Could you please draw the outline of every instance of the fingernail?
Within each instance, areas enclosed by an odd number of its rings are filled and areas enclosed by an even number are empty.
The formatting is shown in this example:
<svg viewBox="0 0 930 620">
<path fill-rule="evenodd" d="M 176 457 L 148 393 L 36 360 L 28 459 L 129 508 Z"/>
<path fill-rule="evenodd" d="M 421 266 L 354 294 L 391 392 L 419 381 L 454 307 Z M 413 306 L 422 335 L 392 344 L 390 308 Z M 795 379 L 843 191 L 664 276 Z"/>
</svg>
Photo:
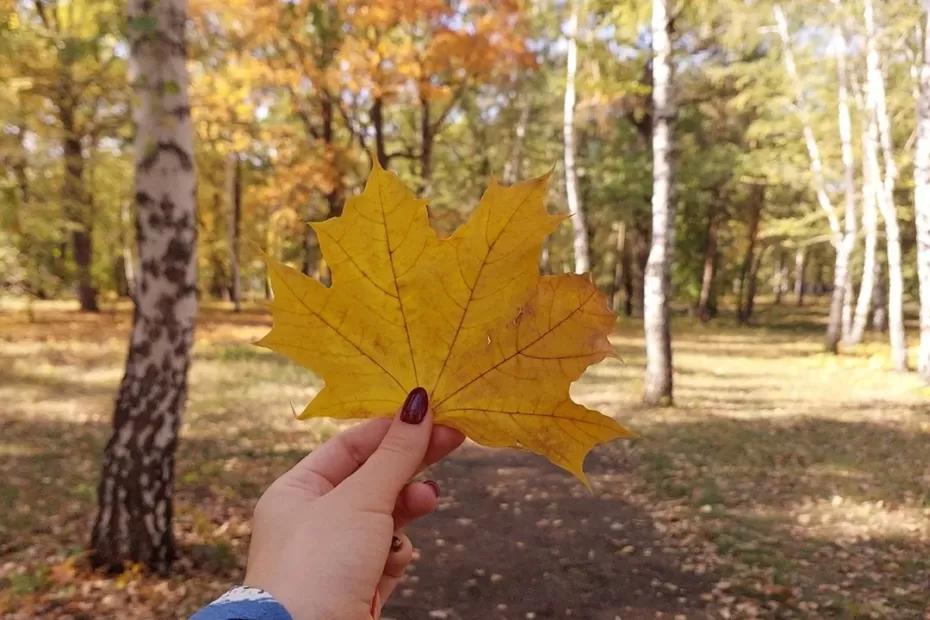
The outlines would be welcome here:
<svg viewBox="0 0 930 620">
<path fill-rule="evenodd" d="M 391 543 L 391 552 L 397 552 L 402 548 L 403 544 L 402 540 L 398 536 L 393 536 Z"/>
<path fill-rule="evenodd" d="M 423 420 L 426 414 L 428 406 L 428 395 L 425 389 L 421 387 L 417 387 L 409 393 L 402 407 L 400 419 L 404 422 L 410 424 L 420 424 Z"/>
<path fill-rule="evenodd" d="M 432 490 L 437 498 L 440 496 L 440 489 L 439 484 L 432 480 L 425 480 L 424 484 L 428 485 Z"/>
</svg>

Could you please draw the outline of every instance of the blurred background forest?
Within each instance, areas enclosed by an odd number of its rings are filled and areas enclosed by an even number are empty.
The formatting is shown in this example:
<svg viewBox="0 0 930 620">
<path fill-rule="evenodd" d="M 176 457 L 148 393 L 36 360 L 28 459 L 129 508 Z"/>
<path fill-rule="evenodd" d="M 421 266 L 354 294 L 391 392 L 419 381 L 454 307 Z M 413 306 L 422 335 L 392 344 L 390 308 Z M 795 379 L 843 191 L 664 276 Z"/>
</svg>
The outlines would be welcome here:
<svg viewBox="0 0 930 620">
<path fill-rule="evenodd" d="M 643 276 L 650 240 L 652 81 L 648 2 L 589 2 L 579 7 L 541 2 L 250 2 L 197 0 L 190 7 L 191 108 L 196 135 L 199 285 L 203 297 L 227 299 L 236 293 L 251 300 L 267 294 L 260 249 L 315 274 L 326 274 L 315 239 L 305 223 L 337 215 L 345 198 L 361 190 L 373 154 L 428 198 L 435 226 L 449 232 L 469 213 L 492 175 L 508 182 L 557 170 L 550 201 L 554 210 L 566 210 L 563 126 L 570 12 L 577 12 L 574 138 L 575 203 L 583 214 L 589 259 L 575 257 L 571 227 L 564 227 L 550 242 L 543 269 L 570 272 L 578 260 L 587 260 L 598 284 L 612 295 L 621 314 L 642 315 Z M 880 282 L 870 302 L 881 309 L 885 301 L 886 245 L 875 243 L 874 258 L 865 251 L 878 215 L 862 201 L 875 193 L 868 178 L 868 35 L 858 3 L 803 2 L 785 7 L 797 75 L 787 73 L 771 3 L 687 2 L 677 8 L 672 26 L 676 117 L 674 193 L 677 205 L 672 286 L 677 303 L 709 318 L 722 303 L 740 307 L 748 321 L 756 290 L 796 303 L 800 295 L 831 289 L 835 259 L 832 225 L 843 226 L 844 165 L 838 116 L 837 27 L 842 31 L 856 208 L 862 210 L 851 259 L 850 283 L 854 291 L 871 268 Z M 45 299 L 77 296 L 86 310 L 130 292 L 136 275 L 127 53 L 121 4 L 73 1 L 56 3 L 7 1 L 3 23 L 0 110 L 2 117 L 2 283 L 6 294 Z M 896 172 L 891 197 L 899 223 L 903 301 L 915 305 L 917 290 L 913 165 L 923 25 L 918 2 L 882 2 L 874 31 Z M 813 171 L 804 138 L 805 123 L 819 146 L 821 172 Z M 819 182 L 834 212 L 818 207 Z"/>
<path fill-rule="evenodd" d="M 335 427 L 289 421 L 288 401 L 303 402 L 318 389 L 315 380 L 249 345 L 271 320 L 259 303 L 269 296 L 263 252 L 326 282 L 330 274 L 308 223 L 338 216 L 346 199 L 360 191 L 375 158 L 428 200 L 431 222 L 446 234 L 466 219 L 492 177 L 508 184 L 553 171 L 547 206 L 573 215 L 547 242 L 539 265 L 545 273 L 589 272 L 621 318 L 614 342 L 625 363 L 609 362 L 578 383 L 578 396 L 650 438 L 597 452 L 591 499 L 535 461 L 468 449 L 438 476 L 459 486 L 421 538 L 439 569 L 411 582 L 390 617 L 431 618 L 876 617 L 926 618 L 926 586 L 930 581 L 930 418 L 930 37 L 927 8 L 917 0 L 750 1 L 458 0 L 190 0 L 183 21 L 189 82 L 168 82 L 162 95 L 190 100 L 178 122 L 191 125 L 199 315 L 177 485 L 179 561 L 171 574 L 149 575 L 136 563 L 114 581 L 84 563 L 97 479 L 130 326 L 148 265 L 139 248 L 152 220 L 133 180 L 162 147 L 139 140 L 139 95 L 131 78 L 135 37 L 159 31 L 153 15 L 109 0 L 0 0 L 0 395 L 5 399 L 0 424 L 0 501 L 17 506 L 0 520 L 0 613 L 15 617 L 182 617 L 240 576 L 251 502 L 273 475 Z M 483 522 L 485 550 L 467 562 L 454 554 L 482 518 L 510 513 L 537 537 L 528 544 Z M 530 584 L 543 595 L 536 604 L 515 583 L 529 565 L 559 567 Z M 557 558 L 546 550 L 564 543 L 582 555 Z M 486 550 L 517 543 L 506 562 Z"/>
</svg>

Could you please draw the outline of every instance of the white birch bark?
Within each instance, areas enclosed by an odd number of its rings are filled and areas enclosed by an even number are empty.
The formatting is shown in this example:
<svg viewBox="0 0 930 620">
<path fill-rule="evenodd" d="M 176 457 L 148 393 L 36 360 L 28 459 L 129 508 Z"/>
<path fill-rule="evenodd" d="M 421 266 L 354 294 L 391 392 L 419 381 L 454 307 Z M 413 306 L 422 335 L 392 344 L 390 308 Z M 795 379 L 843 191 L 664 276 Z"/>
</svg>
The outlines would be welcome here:
<svg viewBox="0 0 930 620">
<path fill-rule="evenodd" d="M 787 21 L 784 11 L 780 4 L 775 4 L 773 10 L 777 30 L 782 43 L 784 60 L 789 78 L 795 86 L 795 102 L 802 127 L 802 133 L 809 156 L 813 184 L 818 204 L 827 217 L 834 245 L 839 246 L 841 235 L 841 226 L 836 210 L 827 192 L 824 177 L 822 160 L 818 144 L 813 131 L 805 95 L 802 87 L 793 53 Z"/>
<path fill-rule="evenodd" d="M 573 231 L 573 246 L 575 266 L 575 273 L 587 273 L 590 269 L 588 234 L 585 216 L 579 197 L 575 157 L 576 153 L 574 121 L 574 114 L 576 97 L 577 49 L 577 33 L 579 6 L 580 0 L 569 0 L 571 12 L 566 26 L 567 48 L 566 83 L 564 96 L 563 121 L 564 155 L 566 195 Z"/>
<path fill-rule="evenodd" d="M 653 161 L 652 236 L 644 281 L 644 316 L 646 364 L 644 402 L 652 405 L 672 403 L 673 391 L 671 338 L 669 319 L 670 283 L 674 228 L 674 204 L 672 200 L 672 121 L 675 113 L 672 92 L 670 24 L 668 10 L 668 0 L 653 0 L 651 25 L 653 56 L 653 124 L 652 139 Z"/>
<path fill-rule="evenodd" d="M 511 184 L 515 183 L 521 178 L 522 172 L 523 146 L 524 146 L 526 129 L 528 124 L 530 112 L 530 106 L 527 101 L 523 101 L 520 107 L 520 112 L 517 124 L 515 129 L 514 140 L 509 158 L 505 165 L 503 176 L 504 182 Z"/>
<path fill-rule="evenodd" d="M 105 449 L 98 495 L 98 512 L 92 535 L 92 556 L 94 563 L 121 570 L 126 563 L 140 563 L 160 572 L 167 570 L 176 553 L 172 530 L 174 457 L 180 420 L 186 399 L 188 371 L 197 304 L 196 285 L 196 227 L 195 204 L 196 176 L 188 92 L 184 33 L 187 17 L 185 0 L 130 0 L 128 7 L 131 76 L 135 97 L 135 191 L 140 267 L 135 299 L 136 305 L 125 372 L 119 388 L 114 413 L 113 433 Z"/>
<path fill-rule="evenodd" d="M 783 46 L 784 60 L 789 79 L 795 85 L 795 101 L 805 143 L 809 156 L 812 180 L 819 207 L 825 212 L 831 233 L 831 241 L 835 251 L 834 280 L 824 348 L 834 353 L 838 351 L 838 344 L 842 334 L 842 316 L 848 276 L 849 261 L 855 242 L 855 193 L 848 100 L 845 64 L 845 39 L 838 29 L 834 37 L 834 45 L 839 81 L 839 112 L 840 135 L 843 146 L 845 205 L 845 227 L 841 228 L 839 217 L 827 191 L 821 155 L 809 115 L 808 107 L 793 53 L 786 15 L 780 3 L 773 6 L 776 27 Z"/>
<path fill-rule="evenodd" d="M 864 18 L 866 29 L 867 56 L 867 99 L 881 151 L 884 166 L 882 181 L 877 203 L 885 225 L 888 267 L 888 327 L 892 366 L 898 370 L 907 370 L 907 348 L 903 314 L 903 282 L 900 235 L 894 198 L 894 191 L 897 175 L 897 169 L 894 156 L 890 122 L 886 104 L 884 77 L 882 73 L 872 1 L 864 0 Z"/>
<path fill-rule="evenodd" d="M 842 327 L 841 334 L 841 340 L 845 343 L 851 332 L 852 327 L 854 307 L 853 303 L 854 295 L 854 286 L 852 278 L 852 272 L 851 267 L 848 267 L 844 290 L 842 312 L 841 323 Z"/>
<path fill-rule="evenodd" d="M 875 282 L 875 268 L 877 244 L 877 228 L 876 193 L 878 181 L 875 177 L 877 161 L 871 162 L 867 149 L 872 148 L 874 153 L 874 145 L 870 146 L 869 124 L 865 123 L 862 134 L 862 213 L 862 225 L 864 236 L 864 246 L 863 263 L 860 286 L 851 329 L 844 341 L 848 344 L 857 344 L 861 342 L 867 325 L 869 313 L 872 305 Z"/>
<path fill-rule="evenodd" d="M 846 40 L 841 28 L 836 27 L 834 37 L 834 51 L 836 63 L 838 90 L 838 121 L 843 167 L 844 215 L 844 229 L 840 244 L 837 248 L 834 272 L 834 279 L 826 344 L 829 350 L 836 352 L 841 337 L 848 335 L 851 330 L 852 312 L 852 299 L 850 263 L 855 246 L 857 230 L 856 210 L 855 166 L 852 142 L 852 126 L 849 107 L 849 96 L 847 80 L 846 57 L 847 49 Z"/>
<path fill-rule="evenodd" d="M 917 137 L 915 151 L 915 216 L 920 306 L 919 315 L 920 341 L 918 357 L 918 372 L 930 384 L 930 2 L 925 2 L 926 22 L 923 34 L 923 56 L 920 63 L 919 74 L 919 94 L 917 108 Z"/>
</svg>

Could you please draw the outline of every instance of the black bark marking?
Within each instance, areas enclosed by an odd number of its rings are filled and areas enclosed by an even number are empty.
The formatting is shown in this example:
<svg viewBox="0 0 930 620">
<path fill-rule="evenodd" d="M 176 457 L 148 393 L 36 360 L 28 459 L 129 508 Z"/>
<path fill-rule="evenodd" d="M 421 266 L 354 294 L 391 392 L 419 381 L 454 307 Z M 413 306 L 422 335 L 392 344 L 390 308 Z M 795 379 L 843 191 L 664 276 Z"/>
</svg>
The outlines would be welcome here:
<svg viewBox="0 0 930 620">
<path fill-rule="evenodd" d="M 151 206 L 154 202 L 151 196 L 149 196 L 146 192 L 138 191 L 135 196 L 135 200 L 137 205 L 141 208 L 147 208 Z"/>
<path fill-rule="evenodd" d="M 175 238 L 170 241 L 165 255 L 165 259 L 170 261 L 185 262 L 189 259 L 191 251 L 190 246 L 179 239 Z"/>
<path fill-rule="evenodd" d="M 155 164 L 163 153 L 172 154 L 177 158 L 179 164 L 183 170 L 188 171 L 193 170 L 193 163 L 190 154 L 175 142 L 171 141 L 160 141 L 154 145 L 139 163 L 139 167 L 144 171 L 149 171 Z"/>
<path fill-rule="evenodd" d="M 179 120 L 184 120 L 190 116 L 191 112 L 190 106 L 185 105 L 183 106 L 178 106 L 172 109 L 167 112 L 171 115 L 175 117 Z"/>
</svg>

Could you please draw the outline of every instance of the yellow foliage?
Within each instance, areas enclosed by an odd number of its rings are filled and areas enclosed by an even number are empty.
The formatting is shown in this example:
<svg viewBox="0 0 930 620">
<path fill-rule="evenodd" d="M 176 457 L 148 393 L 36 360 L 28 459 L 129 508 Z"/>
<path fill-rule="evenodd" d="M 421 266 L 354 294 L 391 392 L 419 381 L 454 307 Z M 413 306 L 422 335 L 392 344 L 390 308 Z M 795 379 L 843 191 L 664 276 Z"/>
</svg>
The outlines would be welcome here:
<svg viewBox="0 0 930 620">
<path fill-rule="evenodd" d="M 616 319 L 588 277 L 571 275 L 540 277 L 536 263 L 545 237 L 565 218 L 548 214 L 543 205 L 549 175 L 508 188 L 492 182 L 470 219 L 449 238 L 440 239 L 429 225 L 426 202 L 415 197 L 394 174 L 375 167 L 362 194 L 349 200 L 342 216 L 313 225 L 333 276 L 330 288 L 272 259 L 267 260 L 274 294 L 272 330 L 259 343 L 318 373 L 327 384 L 301 415 L 360 418 L 392 415 L 412 387 L 426 387 L 437 422 L 456 428 L 483 445 L 526 449 L 544 456 L 585 481 L 583 459 L 595 444 L 629 434 L 612 419 L 573 402 L 567 390 L 588 366 L 613 354 L 607 337 Z"/>
</svg>

